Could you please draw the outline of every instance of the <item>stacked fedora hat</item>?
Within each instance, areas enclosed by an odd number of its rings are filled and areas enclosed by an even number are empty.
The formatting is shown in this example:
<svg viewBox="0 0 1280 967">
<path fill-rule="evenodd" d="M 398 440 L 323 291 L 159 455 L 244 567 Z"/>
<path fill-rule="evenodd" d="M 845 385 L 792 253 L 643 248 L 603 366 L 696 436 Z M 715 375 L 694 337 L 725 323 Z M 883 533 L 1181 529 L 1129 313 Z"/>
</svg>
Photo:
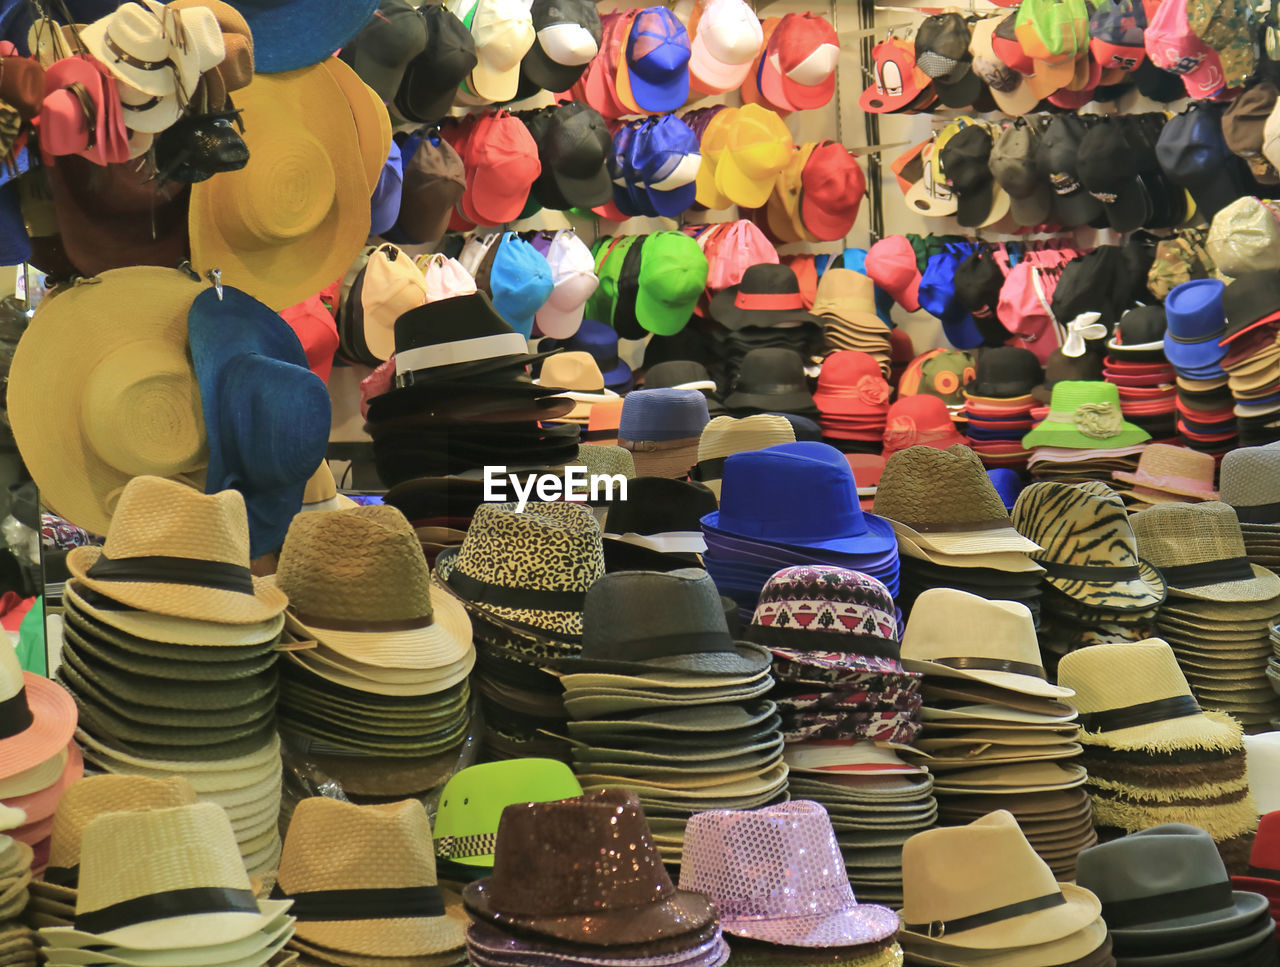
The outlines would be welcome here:
<svg viewBox="0 0 1280 967">
<path fill-rule="evenodd" d="M 618 431 L 619 445 L 633 453 L 638 476 L 655 476 L 683 479 L 696 461 L 701 434 L 710 420 L 706 398 L 699 390 L 687 389 L 660 388 L 635 390 L 627 394 L 623 403 Z"/>
<path fill-rule="evenodd" d="M 910 963 L 926 965 L 1009 964 L 1049 964 L 1082 967 L 1111 967 L 1111 944 L 1098 897 L 1082 886 L 1055 882 L 1053 873 L 1033 850 L 1009 811 L 996 810 L 962 827 L 927 830 L 911 838 L 904 849 L 904 905 L 901 912 L 904 924 L 898 938 Z"/>
<path fill-rule="evenodd" d="M 1139 558 L 1136 538 L 1121 497 L 1103 483 L 1096 481 L 1075 485 L 1058 482 L 1039 482 L 1024 489 L 1013 506 L 1012 519 L 1017 531 L 1042 546 L 1030 556 L 1046 570 L 1042 607 L 1041 644 L 1047 666 L 1052 669 L 1062 655 L 1081 646 L 1116 640 L 1141 640 L 1153 631 L 1157 608 L 1166 598 L 1166 585 L 1155 566 Z"/>
<path fill-rule="evenodd" d="M 37 963 L 37 935 L 30 924 L 30 916 L 33 848 L 7 835 L 0 835 L 0 963 L 14 967 Z"/>
<path fill-rule="evenodd" d="M 398 509 L 383 505 L 298 515 L 288 531 L 273 581 L 290 598 L 286 618 L 289 636 L 313 646 L 289 648 L 282 669 L 279 722 L 292 750 L 319 764 L 353 796 L 362 793 L 361 779 L 374 773 L 385 790 L 397 780 L 403 795 L 425 792 L 446 775 L 469 725 L 469 675 L 475 661 L 470 622 L 460 602 L 442 591 L 431 592 L 431 574 L 414 530 Z"/>
<path fill-rule="evenodd" d="M 908 615 L 919 594 L 932 587 L 952 587 L 993 599 L 1020 601 L 1028 607 L 1038 625 L 1043 568 L 1027 555 L 1040 550 L 1039 544 L 1017 532 L 980 458 L 968 447 L 956 444 L 945 450 L 917 445 L 895 453 L 886 464 L 877 487 L 874 506 L 876 513 L 890 521 L 897 537 L 901 566 L 900 606 Z"/>
<path fill-rule="evenodd" d="M 355 967 L 398 964 L 407 959 L 441 965 L 464 963 L 463 942 L 466 919 L 457 894 L 444 895 L 438 883 L 429 819 L 422 803 L 412 799 L 374 805 L 357 805 L 324 797 L 312 797 L 301 801 L 291 817 L 271 898 L 291 901 L 290 912 L 297 921 L 288 946 L 300 955 L 299 963 Z"/>
<path fill-rule="evenodd" d="M 721 592 L 736 601 L 744 624 L 750 620 L 762 588 L 775 571 L 788 566 L 819 563 L 848 568 L 878 578 L 893 595 L 898 592 L 899 568 L 897 543 L 888 521 L 862 511 L 851 467 L 843 454 L 824 443 L 805 441 L 732 454 L 725 460 L 719 510 L 702 518 L 708 550 L 703 560 Z"/>
<path fill-rule="evenodd" d="M 81 837 L 80 868 L 73 926 L 41 927 L 40 936 L 46 964 L 79 965 L 164 962 L 171 963 L 207 962 L 265 967 L 280 952 L 293 933 L 294 918 L 289 915 L 290 901 L 257 899 L 239 854 L 231 824 L 223 810 L 211 802 L 172 807 L 103 813 L 86 824 Z"/>
<path fill-rule="evenodd" d="M 821 962 L 854 962 L 870 965 L 900 964 L 902 954 L 895 941 L 899 925 L 898 915 L 887 907 L 858 901 L 842 869 L 836 833 L 824 807 L 813 801 L 795 800 L 750 811 L 717 810 L 700 813 L 690 821 L 680 867 L 680 888 L 706 894 L 715 903 L 723 931 L 732 936 L 733 960 L 756 965 L 791 963 L 806 955 L 821 958 Z"/>
<path fill-rule="evenodd" d="M 825 807 L 835 828 L 847 877 L 864 898 L 900 903 L 900 847 L 911 834 L 934 823 L 937 815 L 930 776 L 923 767 L 904 762 L 892 749 L 911 743 L 920 729 L 921 676 L 906 671 L 899 660 L 898 623 L 892 597 L 880 582 L 866 575 L 831 566 L 799 566 L 777 571 L 765 586 L 745 637 L 770 649 L 776 685 L 772 697 L 781 712 L 790 795 L 816 801 Z"/>
<path fill-rule="evenodd" d="M 1280 612 L 1280 576 L 1249 561 L 1234 509 L 1223 502 L 1214 501 L 1192 504 L 1164 503 L 1138 513 L 1132 518 L 1140 555 L 1160 569 L 1168 588 L 1168 598 L 1161 607 L 1157 621 L 1158 634 L 1172 646 L 1196 697 L 1204 707 L 1232 715 L 1252 732 L 1265 727 L 1280 714 L 1280 700 L 1269 684 L 1267 671 L 1272 652 L 1268 631 Z"/>
<path fill-rule="evenodd" d="M 32 927 L 72 926 L 74 922 L 83 830 L 94 818 L 105 813 L 168 808 L 194 804 L 197 800 L 195 789 L 185 778 L 178 776 L 161 779 L 132 776 L 103 774 L 87 777 L 73 784 L 57 807 L 50 839 L 49 863 L 40 878 L 33 881 L 30 888 L 31 898 L 22 918 Z"/>
<path fill-rule="evenodd" d="M 721 967 L 729 957 L 713 904 L 704 894 L 676 889 L 663 865 L 637 798 L 621 789 L 606 789 L 573 799 L 514 805 L 504 808 L 497 832 L 492 875 L 466 885 L 462 897 L 473 922 L 467 929 L 467 954 L 472 965 L 491 967 L 550 959 L 562 964 L 598 964 L 603 960 L 620 967 L 652 965 L 656 958 L 669 967 Z"/>
<path fill-rule="evenodd" d="M 716 495 L 705 485 L 697 482 L 659 477 L 638 477 L 628 482 L 626 497 L 609 503 L 604 522 L 604 548 L 607 571 L 648 570 L 666 571 L 686 567 L 701 567 L 701 554 L 707 549 L 701 529 L 701 518 L 717 508 Z"/>
<path fill-rule="evenodd" d="M 718 591 L 705 570 L 688 568 L 664 572 L 632 571 L 606 574 L 586 593 L 581 654 L 557 663 L 567 712 L 574 723 L 613 726 L 599 739 L 584 739 L 579 731 L 572 751 L 574 771 L 586 792 L 621 786 L 638 795 L 664 861 L 677 863 L 686 821 L 691 814 L 711 808 L 748 808 L 784 797 L 788 770 L 782 759 L 782 738 L 776 729 L 759 729 L 749 742 L 734 743 L 737 723 L 758 707 L 773 686 L 768 649 L 731 639 Z M 700 734 L 709 749 L 686 740 L 659 750 L 634 741 L 673 711 L 698 714 L 706 723 L 721 720 L 723 729 Z M 629 732 L 631 739 L 609 739 Z"/>
<path fill-rule="evenodd" d="M 1168 645 L 1158 638 L 1140 642 L 1105 644 L 1083 649 L 1062 659 L 1058 680 L 1074 689 L 1081 716 L 1081 738 L 1097 827 L 1104 837 L 1119 835 L 1170 822 L 1187 823 L 1209 831 L 1231 869 L 1242 872 L 1257 817 L 1246 774 L 1245 750 L 1238 722 L 1224 714 L 1200 709 Z"/>
<path fill-rule="evenodd" d="M 1101 902 L 1118 967 L 1171 967 L 1182 964 L 1230 964 L 1273 967 L 1278 963 L 1275 930 L 1267 898 L 1259 893 L 1235 889 L 1210 834 L 1189 824 L 1169 823 L 1142 830 L 1120 839 L 1095 846 L 1081 855 L 1078 885 L 1092 891 Z"/>
<path fill-rule="evenodd" d="M 1235 401 L 1234 413 L 1239 442 L 1243 445 L 1265 444 L 1280 439 L 1277 429 L 1276 398 L 1280 390 L 1280 346 L 1276 339 L 1277 306 L 1275 290 L 1280 271 L 1274 268 L 1260 268 L 1242 273 L 1227 285 L 1223 292 L 1222 301 L 1227 325 L 1218 342 L 1226 347 L 1226 354 L 1219 363 L 1227 374 L 1228 386 Z"/>
<path fill-rule="evenodd" d="M 64 639 L 59 677 L 75 698 L 80 713 L 78 737 L 87 760 L 99 771 L 188 776 L 201 796 L 226 808 L 247 865 L 256 872 L 273 867 L 278 856 L 281 765 L 274 713 L 277 694 L 276 645 L 284 623 L 285 595 L 268 581 L 251 576 L 248 525 L 243 497 L 234 490 L 206 496 L 179 483 L 155 477 L 136 477 L 124 487 L 103 547 L 78 547 L 68 555 Z"/>
<path fill-rule="evenodd" d="M 443 552 L 436 560 L 435 576 L 442 587 L 462 601 L 471 619 L 477 658 L 472 683 L 480 695 L 485 718 L 484 742 L 493 758 L 529 755 L 568 759 L 566 744 L 545 734 L 564 735 L 566 716 L 561 685 L 541 668 L 546 662 L 578 653 L 582 647 L 583 611 L 587 590 L 605 573 L 601 528 L 593 513 L 582 504 L 561 503 L 529 503 L 522 512 L 513 504 L 484 504 L 478 508 L 460 547 Z"/>
<path fill-rule="evenodd" d="M 826 270 L 820 276 L 812 309 L 813 314 L 821 319 L 827 348 L 834 351 L 851 350 L 869 354 L 881 369 L 882 375 L 888 376 L 890 357 L 890 329 L 876 313 L 875 298 L 875 285 L 867 275 L 848 268 L 833 267 Z"/>
<path fill-rule="evenodd" d="M 1274 570 L 1280 567 L 1280 445 L 1239 448 L 1222 457 L 1220 472 L 1220 499 L 1235 509 L 1246 551 L 1251 563 Z"/>
<path fill-rule="evenodd" d="M 732 454 L 764 449 L 779 444 L 797 442 L 794 427 L 785 417 L 775 414 L 758 414 L 741 418 L 718 416 L 708 422 L 700 435 L 696 461 L 690 472 L 691 478 L 707 485 L 719 500 L 721 493 L 725 462 Z"/>
<path fill-rule="evenodd" d="M 964 388 L 964 410 L 966 441 L 988 467 L 1023 468 L 1031 454 L 1021 443 L 1022 438 L 1034 425 L 1032 413 L 1037 401 L 1031 393 L 1043 384 L 1044 373 L 1039 360 L 1029 349 L 998 345 L 981 354 L 976 362 L 974 380 Z"/>
<path fill-rule="evenodd" d="M 908 757 L 927 765 L 933 775 L 941 825 L 963 825 L 996 808 L 1015 815 L 1032 846 L 1061 879 L 1070 879 L 1078 852 L 1095 841 L 1087 796 L 1081 786 L 1085 779 L 1071 687 L 1050 684 L 1041 665 L 1029 610 L 1017 602 L 991 601 L 953 589 L 937 588 L 921 594 L 902 639 L 903 666 L 925 674 L 923 729 Z"/>
<path fill-rule="evenodd" d="M 619 395 L 605 386 L 604 377 L 597 362 L 589 353 L 575 351 L 560 353 L 549 358 L 543 364 L 540 376 L 535 382 L 563 388 L 569 391 L 561 394 L 575 402 L 574 409 L 560 419 L 564 422 L 576 423 L 584 431 L 589 425 L 595 403 L 611 405 L 622 400 Z"/>
<path fill-rule="evenodd" d="M 1160 443 L 1151 443 L 1144 449 L 1135 472 L 1116 471 L 1111 475 L 1119 485 L 1118 489 L 1132 511 L 1161 503 L 1178 502 L 1190 503 L 1218 499 L 1218 492 L 1214 489 L 1215 463 L 1213 456 L 1184 447 Z"/>
</svg>

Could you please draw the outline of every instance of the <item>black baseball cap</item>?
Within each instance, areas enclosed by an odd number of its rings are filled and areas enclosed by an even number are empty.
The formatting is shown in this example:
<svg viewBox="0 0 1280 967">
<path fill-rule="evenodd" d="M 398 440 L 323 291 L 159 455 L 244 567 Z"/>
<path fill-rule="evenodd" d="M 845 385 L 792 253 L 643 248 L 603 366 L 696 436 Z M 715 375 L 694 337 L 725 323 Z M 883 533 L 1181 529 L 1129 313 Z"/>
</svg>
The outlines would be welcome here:
<svg viewBox="0 0 1280 967">
<path fill-rule="evenodd" d="M 478 61 L 472 35 L 455 14 L 443 5 L 429 4 L 421 8 L 420 13 L 426 26 L 427 38 L 425 49 L 410 61 L 405 70 L 394 100 L 395 111 L 408 120 L 423 123 L 438 121 L 448 115 L 459 84 L 467 78 Z"/>
<path fill-rule="evenodd" d="M 377 10 L 354 40 L 343 47 L 339 55 L 378 96 L 384 102 L 392 100 L 397 92 L 408 64 L 425 50 L 427 42 L 427 30 L 422 16 L 408 0 L 380 0 Z"/>
<path fill-rule="evenodd" d="M 520 71 L 522 84 L 526 82 L 534 88 L 554 92 L 567 91 L 580 79 L 588 64 L 599 51 L 603 35 L 601 19 L 594 3 L 589 0 L 533 0 L 531 11 L 533 25 L 537 39 L 521 61 Z"/>
<path fill-rule="evenodd" d="M 598 111 L 583 102 L 570 101 L 539 112 L 541 122 L 536 130 L 531 126 L 542 167 L 541 173 L 534 185 L 540 199 L 544 196 L 543 187 L 551 187 L 545 194 L 568 203 L 557 207 L 589 209 L 606 203 L 613 198 L 613 187 L 608 168 L 608 160 L 613 141 L 605 121 Z M 544 200 L 544 207 L 552 207 Z"/>
<path fill-rule="evenodd" d="M 1135 156 L 1123 129 L 1125 125 L 1122 119 L 1104 118 L 1094 124 L 1081 139 L 1078 157 L 1078 168 L 1080 179 L 1089 193 L 1103 205 L 1111 228 L 1119 232 L 1131 232 L 1145 225 L 1154 212 L 1139 175 Z"/>
<path fill-rule="evenodd" d="M 1147 227 L 1158 228 L 1176 227 L 1186 220 L 1188 213 L 1188 199 L 1185 191 L 1169 181 L 1158 161 L 1155 148 L 1166 119 L 1163 114 L 1149 113 L 1129 117 L 1124 129 L 1146 192 L 1152 203 L 1152 214 L 1147 222 Z"/>
<path fill-rule="evenodd" d="M 972 395 L 977 396 L 1008 399 L 1027 395 L 1044 380 L 1044 372 L 1036 355 L 1031 351 L 1022 347 L 1000 346 L 986 350 L 979 354 L 975 368 L 975 379 L 966 390 Z"/>
<path fill-rule="evenodd" d="M 1220 109 L 1205 103 L 1196 102 L 1165 124 L 1156 146 L 1157 159 L 1169 180 L 1189 190 L 1196 203 L 1199 214 L 1207 221 L 1211 221 L 1216 213 L 1236 199 L 1251 193 L 1253 182 L 1243 161 L 1229 150 L 1223 134 Z"/>
<path fill-rule="evenodd" d="M 979 248 L 962 261 L 956 268 L 953 285 L 956 301 L 972 316 L 975 326 L 983 338 L 982 344 L 988 346 L 1002 346 L 1012 335 L 998 319 L 997 310 L 1001 290 L 1005 280 L 1004 274 L 989 251 Z"/>
<path fill-rule="evenodd" d="M 645 242 L 651 236 L 641 235 L 627 250 L 619 273 L 616 298 L 613 313 L 612 324 L 621 339 L 640 339 L 647 335 L 647 331 L 640 325 L 636 313 L 636 302 L 639 290 L 639 280 L 643 257 L 642 252 Z"/>
<path fill-rule="evenodd" d="M 1163 70 L 1155 65 L 1147 56 L 1131 75 L 1140 93 L 1148 99 L 1162 103 L 1184 99 L 1187 95 L 1186 87 L 1180 76 Z"/>
<path fill-rule="evenodd" d="M 1065 227 L 1072 228 L 1081 226 L 1104 218 L 1102 204 L 1085 189 L 1079 177 L 1078 165 L 1079 149 L 1087 128 L 1082 118 L 1072 115 L 1060 115 L 1052 121 L 1037 146 L 1037 166 L 1054 193 L 1053 204 L 1056 220 Z"/>
<path fill-rule="evenodd" d="M 981 81 L 972 70 L 972 56 L 970 52 L 971 32 L 963 16 L 957 13 L 928 16 L 921 24 L 914 39 L 916 64 L 929 78 L 941 104 L 947 107 L 968 107 L 974 104 L 984 90 Z"/>
<path fill-rule="evenodd" d="M 988 165 L 992 147 L 991 133 L 982 124 L 970 124 L 951 137 L 942 148 L 940 157 L 942 168 L 957 197 L 956 221 L 963 227 L 977 227 L 987 221 L 992 212 L 995 194 L 994 179 Z"/>
<path fill-rule="evenodd" d="M 1101 317 L 1098 321 L 1111 328 L 1129 304 L 1126 285 L 1119 281 L 1125 277 L 1124 255 L 1120 247 L 1115 245 L 1100 245 L 1088 253 L 1064 266 L 1052 298 L 1051 306 L 1054 317 L 1065 324 L 1084 312 L 1098 312 Z"/>
</svg>

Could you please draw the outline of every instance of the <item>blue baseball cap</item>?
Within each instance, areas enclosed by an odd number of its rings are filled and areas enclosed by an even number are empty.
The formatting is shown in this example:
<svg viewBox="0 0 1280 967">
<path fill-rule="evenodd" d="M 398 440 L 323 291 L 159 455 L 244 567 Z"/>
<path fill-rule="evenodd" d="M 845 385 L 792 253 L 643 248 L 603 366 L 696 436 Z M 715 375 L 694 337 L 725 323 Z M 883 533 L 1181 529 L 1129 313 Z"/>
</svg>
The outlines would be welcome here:
<svg viewBox="0 0 1280 967">
<path fill-rule="evenodd" d="M 1156 155 L 1159 165 L 1171 182 L 1190 191 L 1200 215 L 1207 221 L 1212 221 L 1215 214 L 1240 197 L 1251 194 L 1254 187 L 1244 161 L 1229 150 L 1223 135 L 1220 110 L 1213 106 L 1197 103 L 1169 120 L 1162 129 L 1156 145 Z"/>
<path fill-rule="evenodd" d="M 371 235 L 379 236 L 392 229 L 398 218 L 401 205 L 403 185 L 403 171 L 402 158 L 399 145 L 392 139 L 388 157 L 385 162 L 377 185 L 371 197 Z"/>
<path fill-rule="evenodd" d="M 640 11 L 633 22 L 626 44 L 625 57 L 627 76 L 633 100 L 643 110 L 655 113 L 672 112 L 683 106 L 689 95 L 689 62 L 691 51 L 690 41 L 687 30 L 671 10 L 663 6 L 653 6 Z"/>
<path fill-rule="evenodd" d="M 500 241 L 490 272 L 489 280 L 494 308 L 510 326 L 526 338 L 531 336 L 535 314 L 545 304 L 553 289 L 553 279 L 548 263 L 532 244 L 522 239 L 515 232 L 506 232 Z"/>
<path fill-rule="evenodd" d="M 1198 378 L 1214 378 L 1222 374 L 1220 360 L 1225 356 L 1229 346 L 1220 345 L 1219 340 L 1227 328 L 1222 301 L 1225 284 L 1219 279 L 1196 279 L 1175 286 L 1166 297 L 1165 306 L 1167 326 L 1164 342 L 1164 351 L 1168 360 L 1180 373 Z"/>
<path fill-rule="evenodd" d="M 639 125 L 636 121 L 620 125 L 613 137 L 613 147 L 609 156 L 609 171 L 613 185 L 613 202 L 623 214 L 631 217 L 647 213 L 647 201 L 642 192 L 635 187 L 637 177 L 631 163 L 631 144 Z"/>
<path fill-rule="evenodd" d="M 942 251 L 930 256 L 923 271 L 919 289 L 920 306 L 941 321 L 947 340 L 957 349 L 972 349 L 982 344 L 983 338 L 971 313 L 966 310 L 955 295 L 955 275 L 958 267 L 977 246 L 966 244 L 947 244 Z"/>
<path fill-rule="evenodd" d="M 635 167 L 641 184 L 655 214 L 668 217 L 679 216 L 694 204 L 696 192 L 696 177 L 701 164 L 699 137 L 688 124 L 674 115 L 664 115 L 651 125 L 641 130 L 633 140 Z"/>
</svg>

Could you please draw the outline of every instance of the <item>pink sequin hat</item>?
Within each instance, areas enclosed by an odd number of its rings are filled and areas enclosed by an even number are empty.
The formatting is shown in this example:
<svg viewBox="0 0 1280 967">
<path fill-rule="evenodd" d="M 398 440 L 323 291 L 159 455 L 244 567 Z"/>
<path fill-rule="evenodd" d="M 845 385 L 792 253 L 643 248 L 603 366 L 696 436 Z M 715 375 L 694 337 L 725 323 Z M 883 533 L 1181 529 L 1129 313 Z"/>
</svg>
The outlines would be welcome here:
<svg viewBox="0 0 1280 967">
<path fill-rule="evenodd" d="M 900 927 L 898 915 L 885 906 L 857 903 L 827 811 L 817 802 L 799 800 L 750 811 L 711 811 L 694 814 L 686 828 L 681 865 L 680 889 L 708 894 L 719 912 L 723 932 L 776 944 L 799 947 L 836 947 L 875 943 L 892 937 Z"/>
</svg>

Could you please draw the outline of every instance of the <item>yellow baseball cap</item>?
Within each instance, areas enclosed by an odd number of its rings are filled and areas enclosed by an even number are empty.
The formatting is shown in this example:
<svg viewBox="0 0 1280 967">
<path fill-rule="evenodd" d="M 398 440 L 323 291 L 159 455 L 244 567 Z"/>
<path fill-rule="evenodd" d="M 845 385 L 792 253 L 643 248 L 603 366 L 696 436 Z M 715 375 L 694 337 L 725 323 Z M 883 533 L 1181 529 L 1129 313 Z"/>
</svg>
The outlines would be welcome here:
<svg viewBox="0 0 1280 967">
<path fill-rule="evenodd" d="M 708 123 L 702 134 L 700 149 L 702 160 L 696 179 L 696 202 L 712 210 L 728 208 L 733 202 L 717 188 L 715 173 L 718 164 L 728 145 L 729 132 L 740 109 L 730 107 L 719 111 Z"/>
<path fill-rule="evenodd" d="M 729 131 L 728 144 L 715 169 L 716 187 L 735 204 L 749 208 L 759 208 L 765 205 L 779 175 L 786 167 L 795 151 L 792 136 L 780 117 L 772 111 L 755 104 L 748 104 L 740 108 Z"/>
</svg>

